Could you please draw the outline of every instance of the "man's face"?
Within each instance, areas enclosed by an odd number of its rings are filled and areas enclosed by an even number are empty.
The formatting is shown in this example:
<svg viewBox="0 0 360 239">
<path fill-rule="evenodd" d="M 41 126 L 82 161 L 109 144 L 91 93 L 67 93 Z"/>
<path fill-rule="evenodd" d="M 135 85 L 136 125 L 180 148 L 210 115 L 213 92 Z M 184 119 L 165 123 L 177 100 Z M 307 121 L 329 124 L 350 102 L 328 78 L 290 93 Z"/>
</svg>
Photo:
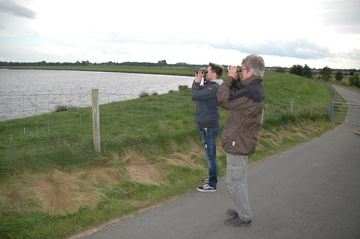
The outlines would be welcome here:
<svg viewBox="0 0 360 239">
<path fill-rule="evenodd" d="M 242 76 L 242 79 L 246 79 L 252 76 L 254 74 L 250 71 L 248 71 L 248 69 L 243 65 L 241 66 L 242 70 L 241 72 Z"/>
<path fill-rule="evenodd" d="M 216 78 L 213 76 L 217 74 L 212 72 L 212 69 L 209 65 L 207 69 L 208 73 L 206 73 L 206 80 L 213 80 Z"/>
</svg>

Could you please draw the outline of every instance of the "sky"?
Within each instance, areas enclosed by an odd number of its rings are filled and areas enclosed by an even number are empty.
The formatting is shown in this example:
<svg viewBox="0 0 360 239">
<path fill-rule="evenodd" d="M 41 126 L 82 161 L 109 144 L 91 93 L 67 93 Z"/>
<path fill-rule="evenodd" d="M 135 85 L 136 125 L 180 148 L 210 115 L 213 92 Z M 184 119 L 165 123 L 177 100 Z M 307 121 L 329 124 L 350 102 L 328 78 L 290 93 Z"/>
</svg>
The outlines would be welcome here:
<svg viewBox="0 0 360 239">
<path fill-rule="evenodd" d="M 211 1 L 195 0 L 172 1 L 168 0 L 133 0 L 125 1 L 103 0 L 0 0 L 0 61 L 13 62 L 67 62 L 86 61 L 99 63 L 104 62 L 157 62 L 164 59 L 169 64 L 183 62 L 191 64 L 207 64 L 211 62 L 226 65 L 239 65 L 244 57 L 250 54 L 258 54 L 262 56 L 267 67 L 288 67 L 307 64 L 311 68 L 322 68 L 327 66 L 334 69 L 360 69 L 360 0 L 304 0 L 300 1 L 284 0 L 254 0 L 250 1 L 234 0 Z"/>
</svg>

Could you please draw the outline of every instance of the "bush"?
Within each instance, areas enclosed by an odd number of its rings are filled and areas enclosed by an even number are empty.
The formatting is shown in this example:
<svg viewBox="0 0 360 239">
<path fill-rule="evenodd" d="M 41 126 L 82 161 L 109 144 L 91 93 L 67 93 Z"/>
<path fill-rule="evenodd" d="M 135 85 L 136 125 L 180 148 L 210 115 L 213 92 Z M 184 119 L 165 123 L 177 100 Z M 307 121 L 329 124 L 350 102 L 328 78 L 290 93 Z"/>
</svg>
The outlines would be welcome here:
<svg viewBox="0 0 360 239">
<path fill-rule="evenodd" d="M 58 112 L 71 110 L 77 108 L 74 106 L 58 105 L 56 105 L 53 112 Z"/>
<path fill-rule="evenodd" d="M 306 64 L 305 63 L 304 67 L 298 64 L 299 65 L 294 65 L 290 68 L 290 72 L 291 74 L 295 74 L 301 76 L 311 79 L 312 79 L 313 75 L 313 73 L 310 67 Z"/>
<path fill-rule="evenodd" d="M 285 73 L 285 69 L 282 67 L 278 67 L 276 70 L 276 72 L 281 73 Z"/>
<path fill-rule="evenodd" d="M 149 96 L 149 94 L 147 92 L 143 91 L 139 94 L 139 96 L 140 98 Z"/>
<path fill-rule="evenodd" d="M 319 74 L 320 74 L 319 78 L 322 80 L 327 82 L 331 80 L 332 76 L 332 69 L 327 66 L 325 67 L 324 68 L 320 70 Z"/>
<path fill-rule="evenodd" d="M 303 76 L 303 68 L 302 66 L 298 64 L 299 65 L 293 65 L 290 69 L 290 73 L 293 74 L 301 76 Z"/>
<path fill-rule="evenodd" d="M 180 91 L 188 89 L 188 86 L 186 85 L 179 85 L 178 90 Z"/>
<path fill-rule="evenodd" d="M 313 75 L 313 73 L 310 67 L 306 64 L 305 65 L 303 69 L 303 76 L 307 78 L 312 79 Z"/>
<path fill-rule="evenodd" d="M 344 76 L 342 72 L 341 71 L 337 71 L 336 75 L 335 76 L 336 81 L 342 81 L 342 80 Z"/>
<path fill-rule="evenodd" d="M 356 75 L 352 77 L 349 79 L 349 84 L 350 86 L 354 86 L 358 88 L 360 88 L 360 80 L 358 74 L 354 74 Z"/>
</svg>

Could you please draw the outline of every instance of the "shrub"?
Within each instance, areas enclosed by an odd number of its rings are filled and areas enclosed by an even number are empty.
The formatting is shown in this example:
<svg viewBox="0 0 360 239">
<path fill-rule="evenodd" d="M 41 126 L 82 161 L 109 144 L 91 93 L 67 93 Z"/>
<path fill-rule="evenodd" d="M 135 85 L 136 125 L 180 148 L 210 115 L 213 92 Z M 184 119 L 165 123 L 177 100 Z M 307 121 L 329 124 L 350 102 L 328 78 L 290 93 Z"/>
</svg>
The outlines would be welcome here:
<svg viewBox="0 0 360 239">
<path fill-rule="evenodd" d="M 57 104 L 54 108 L 54 111 L 52 112 L 58 112 L 71 110 L 77 108 L 74 106 L 58 105 Z"/>
<path fill-rule="evenodd" d="M 281 73 L 285 73 L 285 69 L 282 67 L 278 67 L 276 70 L 276 72 Z"/>
<path fill-rule="evenodd" d="M 188 89 L 188 86 L 187 85 L 179 85 L 178 88 L 179 92 L 180 91 Z"/>
<path fill-rule="evenodd" d="M 139 96 L 140 98 L 149 96 L 149 94 L 147 92 L 143 91 L 139 94 Z"/>
<path fill-rule="evenodd" d="M 349 84 L 350 86 L 354 86 L 358 88 L 360 88 L 360 80 L 358 74 L 354 74 L 356 75 L 352 77 L 349 79 Z"/>
<path fill-rule="evenodd" d="M 310 67 L 306 64 L 305 63 L 303 70 L 303 76 L 307 78 L 312 79 L 313 75 L 313 73 Z"/>
<path fill-rule="evenodd" d="M 319 74 L 320 74 L 319 78 L 322 80 L 327 82 L 331 80 L 332 76 L 332 69 L 327 66 L 325 67 L 324 68 L 320 70 Z"/>
<path fill-rule="evenodd" d="M 302 66 L 298 64 L 299 65 L 294 65 L 290 68 L 290 72 L 291 74 L 295 74 L 301 76 L 303 76 L 303 68 Z"/>
<path fill-rule="evenodd" d="M 341 71 L 337 71 L 335 77 L 336 81 L 342 81 L 342 80 L 344 76 L 342 72 Z"/>
<path fill-rule="evenodd" d="M 305 63 L 304 67 L 298 64 L 299 65 L 294 65 L 290 68 L 290 72 L 291 74 L 295 74 L 301 76 L 311 79 L 312 79 L 313 75 L 313 73 L 310 67 L 306 64 Z"/>
</svg>

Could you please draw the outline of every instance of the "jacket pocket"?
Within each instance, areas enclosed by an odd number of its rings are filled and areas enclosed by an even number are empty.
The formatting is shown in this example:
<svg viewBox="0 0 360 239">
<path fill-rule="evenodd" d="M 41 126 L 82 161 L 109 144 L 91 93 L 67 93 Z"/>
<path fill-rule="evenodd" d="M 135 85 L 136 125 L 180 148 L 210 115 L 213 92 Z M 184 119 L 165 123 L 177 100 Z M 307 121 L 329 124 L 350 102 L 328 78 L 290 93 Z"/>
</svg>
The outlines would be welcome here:
<svg viewBox="0 0 360 239">
<path fill-rule="evenodd" d="M 239 147 L 238 143 L 236 139 L 239 132 L 237 131 L 240 129 L 236 128 L 227 128 L 229 129 L 224 129 L 223 133 L 222 142 L 222 146 L 226 153 L 237 154 L 234 152 L 238 151 L 235 149 Z"/>
</svg>

